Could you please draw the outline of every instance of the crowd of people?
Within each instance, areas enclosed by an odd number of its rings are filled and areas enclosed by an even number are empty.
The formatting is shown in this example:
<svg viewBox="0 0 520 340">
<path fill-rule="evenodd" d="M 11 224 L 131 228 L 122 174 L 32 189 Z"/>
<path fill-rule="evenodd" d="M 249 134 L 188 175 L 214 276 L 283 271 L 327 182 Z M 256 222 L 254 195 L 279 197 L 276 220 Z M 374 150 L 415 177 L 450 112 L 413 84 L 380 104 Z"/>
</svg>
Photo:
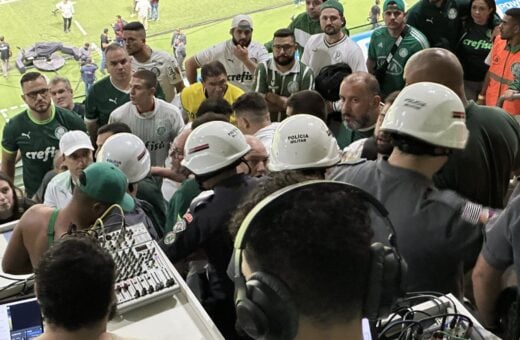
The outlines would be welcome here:
<svg viewBox="0 0 520 340">
<path fill-rule="evenodd" d="M 520 82 L 520 8 L 510 8 L 500 19 L 493 0 L 473 0 L 463 5 L 454 0 L 420 0 L 406 12 L 404 0 L 384 0 L 380 12 L 371 9 L 373 28 L 367 59 L 347 31 L 343 5 L 335 0 L 306 0 L 306 11 L 294 19 L 287 28 L 277 29 L 266 45 L 253 41 L 254 24 L 250 16 L 241 14 L 232 18 L 229 39 L 185 59 L 186 36 L 178 29 L 170 42 L 174 53 L 154 49 L 147 43 L 145 22 L 124 22 L 119 16 L 115 40 L 111 42 L 106 29 L 101 36 L 105 77 L 91 84 L 84 103 L 74 103 L 70 82 L 65 78 L 48 79 L 37 71 L 24 74 L 20 82 L 26 109 L 8 122 L 3 131 L 0 182 L 0 222 L 18 220 L 1 263 L 5 273 L 17 274 L 36 272 L 37 294 L 48 324 L 49 339 L 57 331 L 98 336 L 104 333 L 115 302 L 106 289 L 114 284 L 114 264 L 103 250 L 89 241 L 69 235 L 89 229 L 100 217 L 108 227 L 122 222 L 109 211 L 115 203 L 123 209 L 126 224 L 143 223 L 181 273 L 225 338 L 330 339 L 361 339 L 361 317 L 374 321 L 389 311 L 387 304 L 404 292 L 435 291 L 475 303 L 474 311 L 485 327 L 503 336 L 501 317 L 496 308 L 504 272 L 511 265 L 520 276 L 518 199 L 514 191 L 509 202 L 510 181 L 520 169 L 520 101 L 515 98 Z M 63 299 L 56 305 L 49 285 L 61 289 L 67 283 L 88 286 L 76 277 L 103 275 L 105 281 L 96 283 L 98 296 L 82 301 L 89 313 L 71 313 Z M 13 186 L 15 163 L 21 158 L 25 194 Z M 373 211 L 388 211 L 388 219 L 373 217 Z M 62 272 L 77 260 L 76 272 Z M 514 336 L 518 339 L 519 327 L 509 327 Z M 380 13 L 385 25 L 376 24 Z"/>
</svg>

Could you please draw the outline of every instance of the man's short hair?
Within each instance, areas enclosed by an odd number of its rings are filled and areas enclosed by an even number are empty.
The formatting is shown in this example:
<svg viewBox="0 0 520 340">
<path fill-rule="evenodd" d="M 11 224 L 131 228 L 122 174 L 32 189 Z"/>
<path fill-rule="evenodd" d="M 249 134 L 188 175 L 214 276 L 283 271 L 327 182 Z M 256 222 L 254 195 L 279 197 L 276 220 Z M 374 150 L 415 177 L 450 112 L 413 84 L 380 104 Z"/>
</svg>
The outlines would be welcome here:
<svg viewBox="0 0 520 340">
<path fill-rule="evenodd" d="M 325 122 L 327 121 L 326 104 L 324 99 L 318 92 L 311 90 L 304 90 L 293 94 L 289 97 L 287 103 L 287 107 L 292 107 L 292 114 L 300 114 L 304 113 L 316 116 Z"/>
<path fill-rule="evenodd" d="M 213 112 L 207 112 L 202 115 L 195 118 L 195 119 L 192 123 L 192 130 L 196 129 L 199 126 L 206 123 L 213 121 L 221 121 L 229 123 L 229 117 L 223 114 L 221 114 Z"/>
<path fill-rule="evenodd" d="M 223 64 L 217 60 L 212 61 L 206 64 L 201 67 L 201 77 L 203 82 L 209 78 L 210 77 L 214 77 L 222 75 L 225 75 L 227 78 L 227 73 L 225 68 Z"/>
<path fill-rule="evenodd" d="M 254 92 L 249 92 L 242 95 L 235 101 L 233 105 L 233 109 L 237 117 L 247 115 L 248 118 L 254 121 L 264 121 L 266 116 L 269 116 L 269 112 L 266 100 L 264 98 L 261 94 Z"/>
<path fill-rule="evenodd" d="M 108 33 L 109 31 L 109 29 L 108 28 L 104 28 L 103 31 L 103 33 Z"/>
<path fill-rule="evenodd" d="M 110 52 L 118 50 L 122 50 L 126 53 L 127 53 L 126 48 L 117 43 L 111 43 L 106 47 L 104 52 L 106 56 Z"/>
<path fill-rule="evenodd" d="M 198 109 L 196 113 L 196 117 L 199 117 L 208 112 L 213 112 L 219 114 L 227 115 L 231 115 L 233 112 L 232 106 L 230 105 L 228 101 L 222 98 L 206 98 L 201 104 Z"/>
<path fill-rule="evenodd" d="M 98 128 L 97 134 L 99 135 L 105 133 L 110 132 L 113 134 L 121 133 L 125 132 L 128 133 L 132 133 L 131 129 L 127 124 L 120 122 L 116 122 L 112 123 L 106 124 Z"/>
<path fill-rule="evenodd" d="M 70 82 L 68 78 L 60 76 L 55 76 L 57 77 L 52 78 L 49 83 L 49 86 L 53 86 L 58 84 L 62 82 L 63 83 L 64 83 L 67 90 L 72 91 L 72 87 Z"/>
<path fill-rule="evenodd" d="M 368 268 L 370 268 L 370 247 L 373 234 L 370 224 L 369 212 L 365 199 L 358 193 L 340 185 L 313 185 L 286 193 L 274 203 L 270 204 L 262 209 L 251 222 L 249 236 L 246 241 L 245 256 L 250 268 L 253 272 L 263 271 L 275 276 L 285 283 L 290 289 L 292 299 L 297 307 L 300 314 L 312 322 L 327 324 L 334 323 L 344 323 L 360 317 L 368 279 Z M 255 204 L 274 191 L 270 180 L 253 191 L 252 196 Z M 284 183 L 278 177 L 277 187 Z M 288 186 L 294 180 L 289 178 Z M 237 225 L 231 225 L 236 230 Z M 237 212 L 243 209 L 242 205 Z"/>
<path fill-rule="evenodd" d="M 140 22 L 136 21 L 125 24 L 123 27 L 123 31 L 141 31 L 145 32 L 145 30 L 144 25 Z"/>
<path fill-rule="evenodd" d="M 115 275 L 115 264 L 110 254 L 109 254 L 91 239 L 80 237 L 70 237 L 59 241 L 44 254 L 35 271 L 36 292 L 44 318 L 49 323 L 69 331 L 73 331 L 91 326 L 108 316 L 115 301 L 114 291 Z"/>
<path fill-rule="evenodd" d="M 25 82 L 34 81 L 40 77 L 44 79 L 46 78 L 40 73 L 38 72 L 27 72 L 21 77 L 20 82 L 21 87 L 23 87 L 23 85 Z"/>
<path fill-rule="evenodd" d="M 507 15 L 513 18 L 513 19 L 517 25 L 520 25 L 520 8 L 509 8 L 505 13 L 505 15 Z"/>
<path fill-rule="evenodd" d="M 343 79 L 343 83 L 353 82 L 351 83 L 357 82 L 365 83 L 364 84 L 367 90 L 371 93 L 375 95 L 380 95 L 380 87 L 376 77 L 368 72 L 358 71 L 359 72 L 354 72 Z"/>
<path fill-rule="evenodd" d="M 273 39 L 276 38 L 282 38 L 291 37 L 294 43 L 295 41 L 295 36 L 293 31 L 287 28 L 281 28 L 274 32 Z"/>
<path fill-rule="evenodd" d="M 157 88 L 158 85 L 157 80 L 157 76 L 152 71 L 146 70 L 141 70 L 137 71 L 131 76 L 134 78 L 138 78 L 144 80 L 144 82 L 148 89 L 149 88 L 153 88 L 151 87 Z"/>
</svg>

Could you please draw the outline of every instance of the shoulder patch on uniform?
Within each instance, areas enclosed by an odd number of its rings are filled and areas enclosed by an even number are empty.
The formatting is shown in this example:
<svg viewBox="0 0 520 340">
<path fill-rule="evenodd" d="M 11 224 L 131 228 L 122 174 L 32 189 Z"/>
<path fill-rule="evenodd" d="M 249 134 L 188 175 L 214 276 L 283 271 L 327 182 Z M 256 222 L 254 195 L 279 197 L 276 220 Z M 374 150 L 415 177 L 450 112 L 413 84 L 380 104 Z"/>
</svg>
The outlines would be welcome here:
<svg viewBox="0 0 520 340">
<path fill-rule="evenodd" d="M 164 237 L 164 241 L 163 241 L 165 245 L 170 245 L 174 243 L 176 238 L 176 232 L 174 231 L 169 231 Z"/>
<path fill-rule="evenodd" d="M 192 200 L 189 209 L 189 211 L 194 212 L 199 208 L 201 208 L 213 198 L 214 192 L 213 190 L 207 190 L 209 191 L 204 191 Z"/>
<path fill-rule="evenodd" d="M 187 226 L 187 222 L 184 218 L 180 220 L 173 226 L 172 232 L 174 232 L 175 234 L 185 231 Z"/>
</svg>

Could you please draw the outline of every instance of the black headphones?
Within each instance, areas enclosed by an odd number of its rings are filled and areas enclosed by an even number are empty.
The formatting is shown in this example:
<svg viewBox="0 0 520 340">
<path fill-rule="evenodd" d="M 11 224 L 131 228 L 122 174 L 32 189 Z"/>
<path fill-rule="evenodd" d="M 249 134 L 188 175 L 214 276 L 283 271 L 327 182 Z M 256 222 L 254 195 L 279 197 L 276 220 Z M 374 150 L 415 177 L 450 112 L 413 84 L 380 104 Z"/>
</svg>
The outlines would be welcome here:
<svg viewBox="0 0 520 340">
<path fill-rule="evenodd" d="M 252 228 L 249 227 L 260 211 L 277 200 L 283 198 L 287 193 L 305 189 L 311 186 L 323 186 L 324 192 L 332 185 L 340 187 L 358 194 L 384 219 L 389 231 L 389 248 L 381 243 L 373 243 L 371 247 L 371 260 L 368 286 L 363 305 L 363 316 L 373 321 L 388 315 L 392 305 L 401 292 L 401 282 L 406 269 L 406 264 L 395 247 L 395 232 L 392 224 L 388 217 L 388 212 L 378 200 L 360 188 L 345 183 L 325 180 L 314 180 L 292 185 L 279 190 L 263 199 L 248 213 L 241 225 L 237 234 L 234 245 L 234 265 L 235 303 L 237 319 L 237 329 L 241 330 L 254 339 L 292 339 L 297 335 L 299 314 L 291 297 L 290 288 L 278 278 L 264 272 L 254 272 L 247 282 L 242 273 L 241 268 L 244 250 Z"/>
</svg>

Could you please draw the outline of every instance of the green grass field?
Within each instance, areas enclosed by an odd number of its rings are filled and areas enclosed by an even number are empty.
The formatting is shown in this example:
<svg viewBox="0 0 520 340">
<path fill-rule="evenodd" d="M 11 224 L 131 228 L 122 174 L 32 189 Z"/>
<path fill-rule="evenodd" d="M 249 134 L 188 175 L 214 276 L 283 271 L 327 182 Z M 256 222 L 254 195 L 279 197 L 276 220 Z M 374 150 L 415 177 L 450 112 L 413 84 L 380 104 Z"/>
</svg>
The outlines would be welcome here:
<svg viewBox="0 0 520 340">
<path fill-rule="evenodd" d="M 13 64 L 18 52 L 16 45 L 25 48 L 36 42 L 45 41 L 59 41 L 65 44 L 80 47 L 86 42 L 99 44 L 99 37 L 104 27 L 110 27 L 118 13 L 126 20 L 131 21 L 135 19 L 130 16 L 132 0 L 117 1 L 97 0 L 74 0 L 75 10 L 71 32 L 66 34 L 62 27 L 63 23 L 60 15 L 53 16 L 51 12 L 58 0 L 0 0 L 0 35 L 4 35 L 6 40 L 10 44 L 13 51 L 8 79 L 0 78 L 0 135 L 6 118 L 21 111 L 23 103 L 20 97 L 19 80 L 21 75 Z M 305 11 L 305 5 L 294 6 L 292 0 L 243 0 L 239 1 L 227 0 L 196 0 L 192 1 L 164 0 L 160 2 L 160 19 L 156 22 L 149 22 L 148 43 L 152 48 L 171 51 L 170 45 L 171 33 L 175 27 L 184 27 L 188 38 L 187 53 L 191 55 L 209 46 L 229 38 L 230 17 L 240 13 L 251 13 L 255 28 L 253 40 L 264 42 L 272 38 L 275 29 L 288 26 L 292 16 Z M 369 0 L 342 0 L 345 7 L 345 14 L 349 28 L 366 24 L 368 11 L 373 2 Z M 84 92 L 80 76 L 78 63 L 70 59 L 63 68 L 55 72 L 46 73 L 50 78 L 58 74 L 69 78 L 75 90 L 75 95 L 81 96 Z M 94 52 L 94 58 L 99 66 L 100 56 Z M 369 27 L 352 31 L 356 34 Z M 408 5 L 414 4 L 417 0 L 409 0 Z M 81 26 L 85 34 L 80 31 L 76 23 Z"/>
</svg>

